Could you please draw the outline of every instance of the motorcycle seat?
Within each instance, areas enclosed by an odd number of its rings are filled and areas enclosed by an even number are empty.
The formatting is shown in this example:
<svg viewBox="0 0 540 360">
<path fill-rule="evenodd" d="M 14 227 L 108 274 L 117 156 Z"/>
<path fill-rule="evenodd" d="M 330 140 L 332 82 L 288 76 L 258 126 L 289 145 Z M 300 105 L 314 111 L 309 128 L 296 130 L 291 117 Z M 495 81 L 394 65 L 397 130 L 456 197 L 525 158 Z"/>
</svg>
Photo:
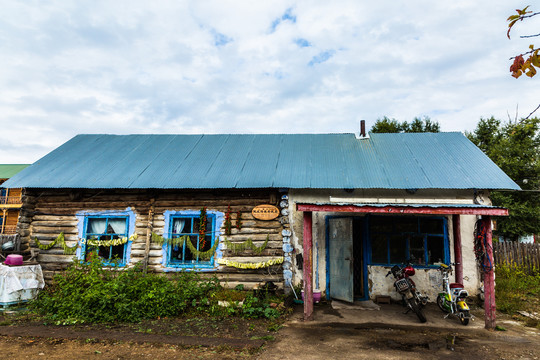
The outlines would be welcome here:
<svg viewBox="0 0 540 360">
<path fill-rule="evenodd" d="M 450 283 L 450 287 L 451 289 L 458 288 L 464 288 L 463 284 L 459 283 Z"/>
</svg>

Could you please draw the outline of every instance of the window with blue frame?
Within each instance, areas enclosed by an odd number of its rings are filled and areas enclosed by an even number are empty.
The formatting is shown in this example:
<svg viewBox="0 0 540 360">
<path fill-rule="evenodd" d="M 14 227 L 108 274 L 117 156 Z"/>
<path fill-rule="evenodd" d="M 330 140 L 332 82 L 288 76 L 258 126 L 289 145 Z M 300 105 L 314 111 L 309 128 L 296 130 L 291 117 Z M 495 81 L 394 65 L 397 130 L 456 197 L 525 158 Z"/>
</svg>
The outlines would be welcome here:
<svg viewBox="0 0 540 360">
<path fill-rule="evenodd" d="M 127 248 L 129 220 L 129 216 L 108 216 L 102 215 L 98 216 L 85 216 L 84 235 L 85 242 L 82 247 L 83 257 L 87 261 L 90 253 L 95 252 L 99 257 L 103 259 L 104 263 L 110 265 L 125 265 Z"/>
<path fill-rule="evenodd" d="M 203 237 L 200 233 L 200 219 L 199 214 L 188 215 L 190 214 L 171 215 L 169 219 L 169 238 L 177 238 L 184 237 L 185 241 L 189 241 L 193 248 L 201 252 L 207 251 L 213 246 L 215 239 L 214 232 L 215 234 L 216 219 L 215 215 L 208 212 L 205 233 Z M 207 260 L 200 259 L 185 243 L 181 244 L 173 241 L 168 245 L 167 265 L 171 266 L 195 267 L 213 264 L 213 259 Z"/>
<path fill-rule="evenodd" d="M 449 251 L 446 218 L 442 217 L 405 217 L 383 216 L 369 216 L 368 224 L 371 249 L 371 263 L 381 265 L 400 264 L 410 259 L 413 264 L 424 266 L 428 266 L 438 263 L 449 263 Z"/>
</svg>

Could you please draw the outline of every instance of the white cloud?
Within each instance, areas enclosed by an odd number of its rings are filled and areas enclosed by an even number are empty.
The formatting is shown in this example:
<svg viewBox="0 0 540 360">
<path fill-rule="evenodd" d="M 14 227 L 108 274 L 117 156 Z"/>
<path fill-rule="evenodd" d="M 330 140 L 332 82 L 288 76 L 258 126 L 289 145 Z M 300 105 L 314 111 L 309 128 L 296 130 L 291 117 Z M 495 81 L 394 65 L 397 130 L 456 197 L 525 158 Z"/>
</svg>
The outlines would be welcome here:
<svg viewBox="0 0 540 360">
<path fill-rule="evenodd" d="M 538 79 L 516 79 L 510 78 L 508 58 L 527 49 L 528 43 L 515 36 L 511 42 L 506 37 L 506 18 L 517 8 L 525 6 L 519 1 L 494 3 L 487 0 L 475 1 L 431 2 L 422 0 L 366 3 L 357 1 L 299 2 L 283 0 L 269 2 L 208 0 L 204 1 L 162 1 L 151 3 L 144 1 L 96 1 L 88 3 L 61 1 L 23 3 L 9 1 L 3 8 L 4 17 L 0 23 L 0 67 L 0 124 L 3 130 L 0 134 L 4 146 L 0 152 L 0 163 L 32 162 L 78 133 L 239 133 L 276 132 L 357 132 L 359 119 L 366 119 L 369 127 L 378 118 L 386 115 L 402 120 L 425 115 L 439 122 L 444 131 L 471 130 L 480 117 L 493 116 L 504 120 L 519 105 L 520 115 L 525 116 L 539 103 L 536 93 Z M 515 30 L 534 32 L 534 28 L 525 23 Z"/>
</svg>

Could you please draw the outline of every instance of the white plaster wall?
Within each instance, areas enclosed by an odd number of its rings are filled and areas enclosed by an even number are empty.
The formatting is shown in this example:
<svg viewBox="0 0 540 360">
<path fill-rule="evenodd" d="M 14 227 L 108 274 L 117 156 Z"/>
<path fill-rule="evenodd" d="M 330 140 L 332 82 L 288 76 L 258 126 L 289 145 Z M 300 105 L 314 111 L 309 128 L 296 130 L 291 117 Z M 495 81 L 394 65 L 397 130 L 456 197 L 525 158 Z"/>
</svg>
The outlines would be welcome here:
<svg viewBox="0 0 540 360">
<path fill-rule="evenodd" d="M 330 196 L 337 197 L 358 198 L 367 197 L 401 198 L 409 200 L 418 199 L 422 201 L 429 199 L 444 200 L 461 199 L 470 199 L 472 205 L 473 191 L 463 190 L 420 190 L 413 194 L 409 194 L 403 190 L 355 190 L 351 193 L 340 190 L 289 190 L 289 219 L 292 231 L 291 241 L 296 253 L 302 253 L 303 213 L 296 211 L 296 203 L 319 203 L 326 204 L 330 203 Z M 349 216 L 361 216 L 365 214 L 343 213 L 313 212 L 313 287 L 320 290 L 324 293 L 326 289 L 326 217 L 330 215 Z M 464 285 L 471 295 L 477 294 L 481 284 L 480 274 L 476 265 L 473 247 L 473 233 L 476 216 L 468 215 L 461 217 L 460 222 L 461 230 Z M 386 277 L 390 267 L 376 266 L 368 266 L 368 282 L 371 299 L 378 295 L 389 295 L 396 299 L 400 298 L 393 288 L 392 276 Z M 441 287 L 441 277 L 440 272 L 434 269 L 417 269 L 413 279 L 419 289 L 430 297 L 430 301 L 434 301 Z M 448 216 L 448 230 L 451 261 L 455 263 L 452 218 Z M 293 284 L 300 284 L 303 278 L 302 270 L 297 268 L 294 258 L 293 261 Z M 454 281 L 453 275 L 450 281 Z"/>
</svg>

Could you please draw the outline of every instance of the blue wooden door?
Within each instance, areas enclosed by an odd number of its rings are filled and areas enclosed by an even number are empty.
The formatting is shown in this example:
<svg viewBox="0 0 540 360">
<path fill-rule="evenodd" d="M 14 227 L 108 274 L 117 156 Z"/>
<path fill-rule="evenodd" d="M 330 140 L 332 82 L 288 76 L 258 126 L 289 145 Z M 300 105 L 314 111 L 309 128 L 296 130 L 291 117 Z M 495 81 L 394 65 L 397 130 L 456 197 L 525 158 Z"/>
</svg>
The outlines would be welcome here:
<svg viewBox="0 0 540 360">
<path fill-rule="evenodd" d="M 354 302 L 353 266 L 353 225 L 352 218 L 331 218 L 328 223 L 329 229 L 329 262 L 330 278 L 329 285 L 331 298 L 350 302 Z"/>
</svg>

